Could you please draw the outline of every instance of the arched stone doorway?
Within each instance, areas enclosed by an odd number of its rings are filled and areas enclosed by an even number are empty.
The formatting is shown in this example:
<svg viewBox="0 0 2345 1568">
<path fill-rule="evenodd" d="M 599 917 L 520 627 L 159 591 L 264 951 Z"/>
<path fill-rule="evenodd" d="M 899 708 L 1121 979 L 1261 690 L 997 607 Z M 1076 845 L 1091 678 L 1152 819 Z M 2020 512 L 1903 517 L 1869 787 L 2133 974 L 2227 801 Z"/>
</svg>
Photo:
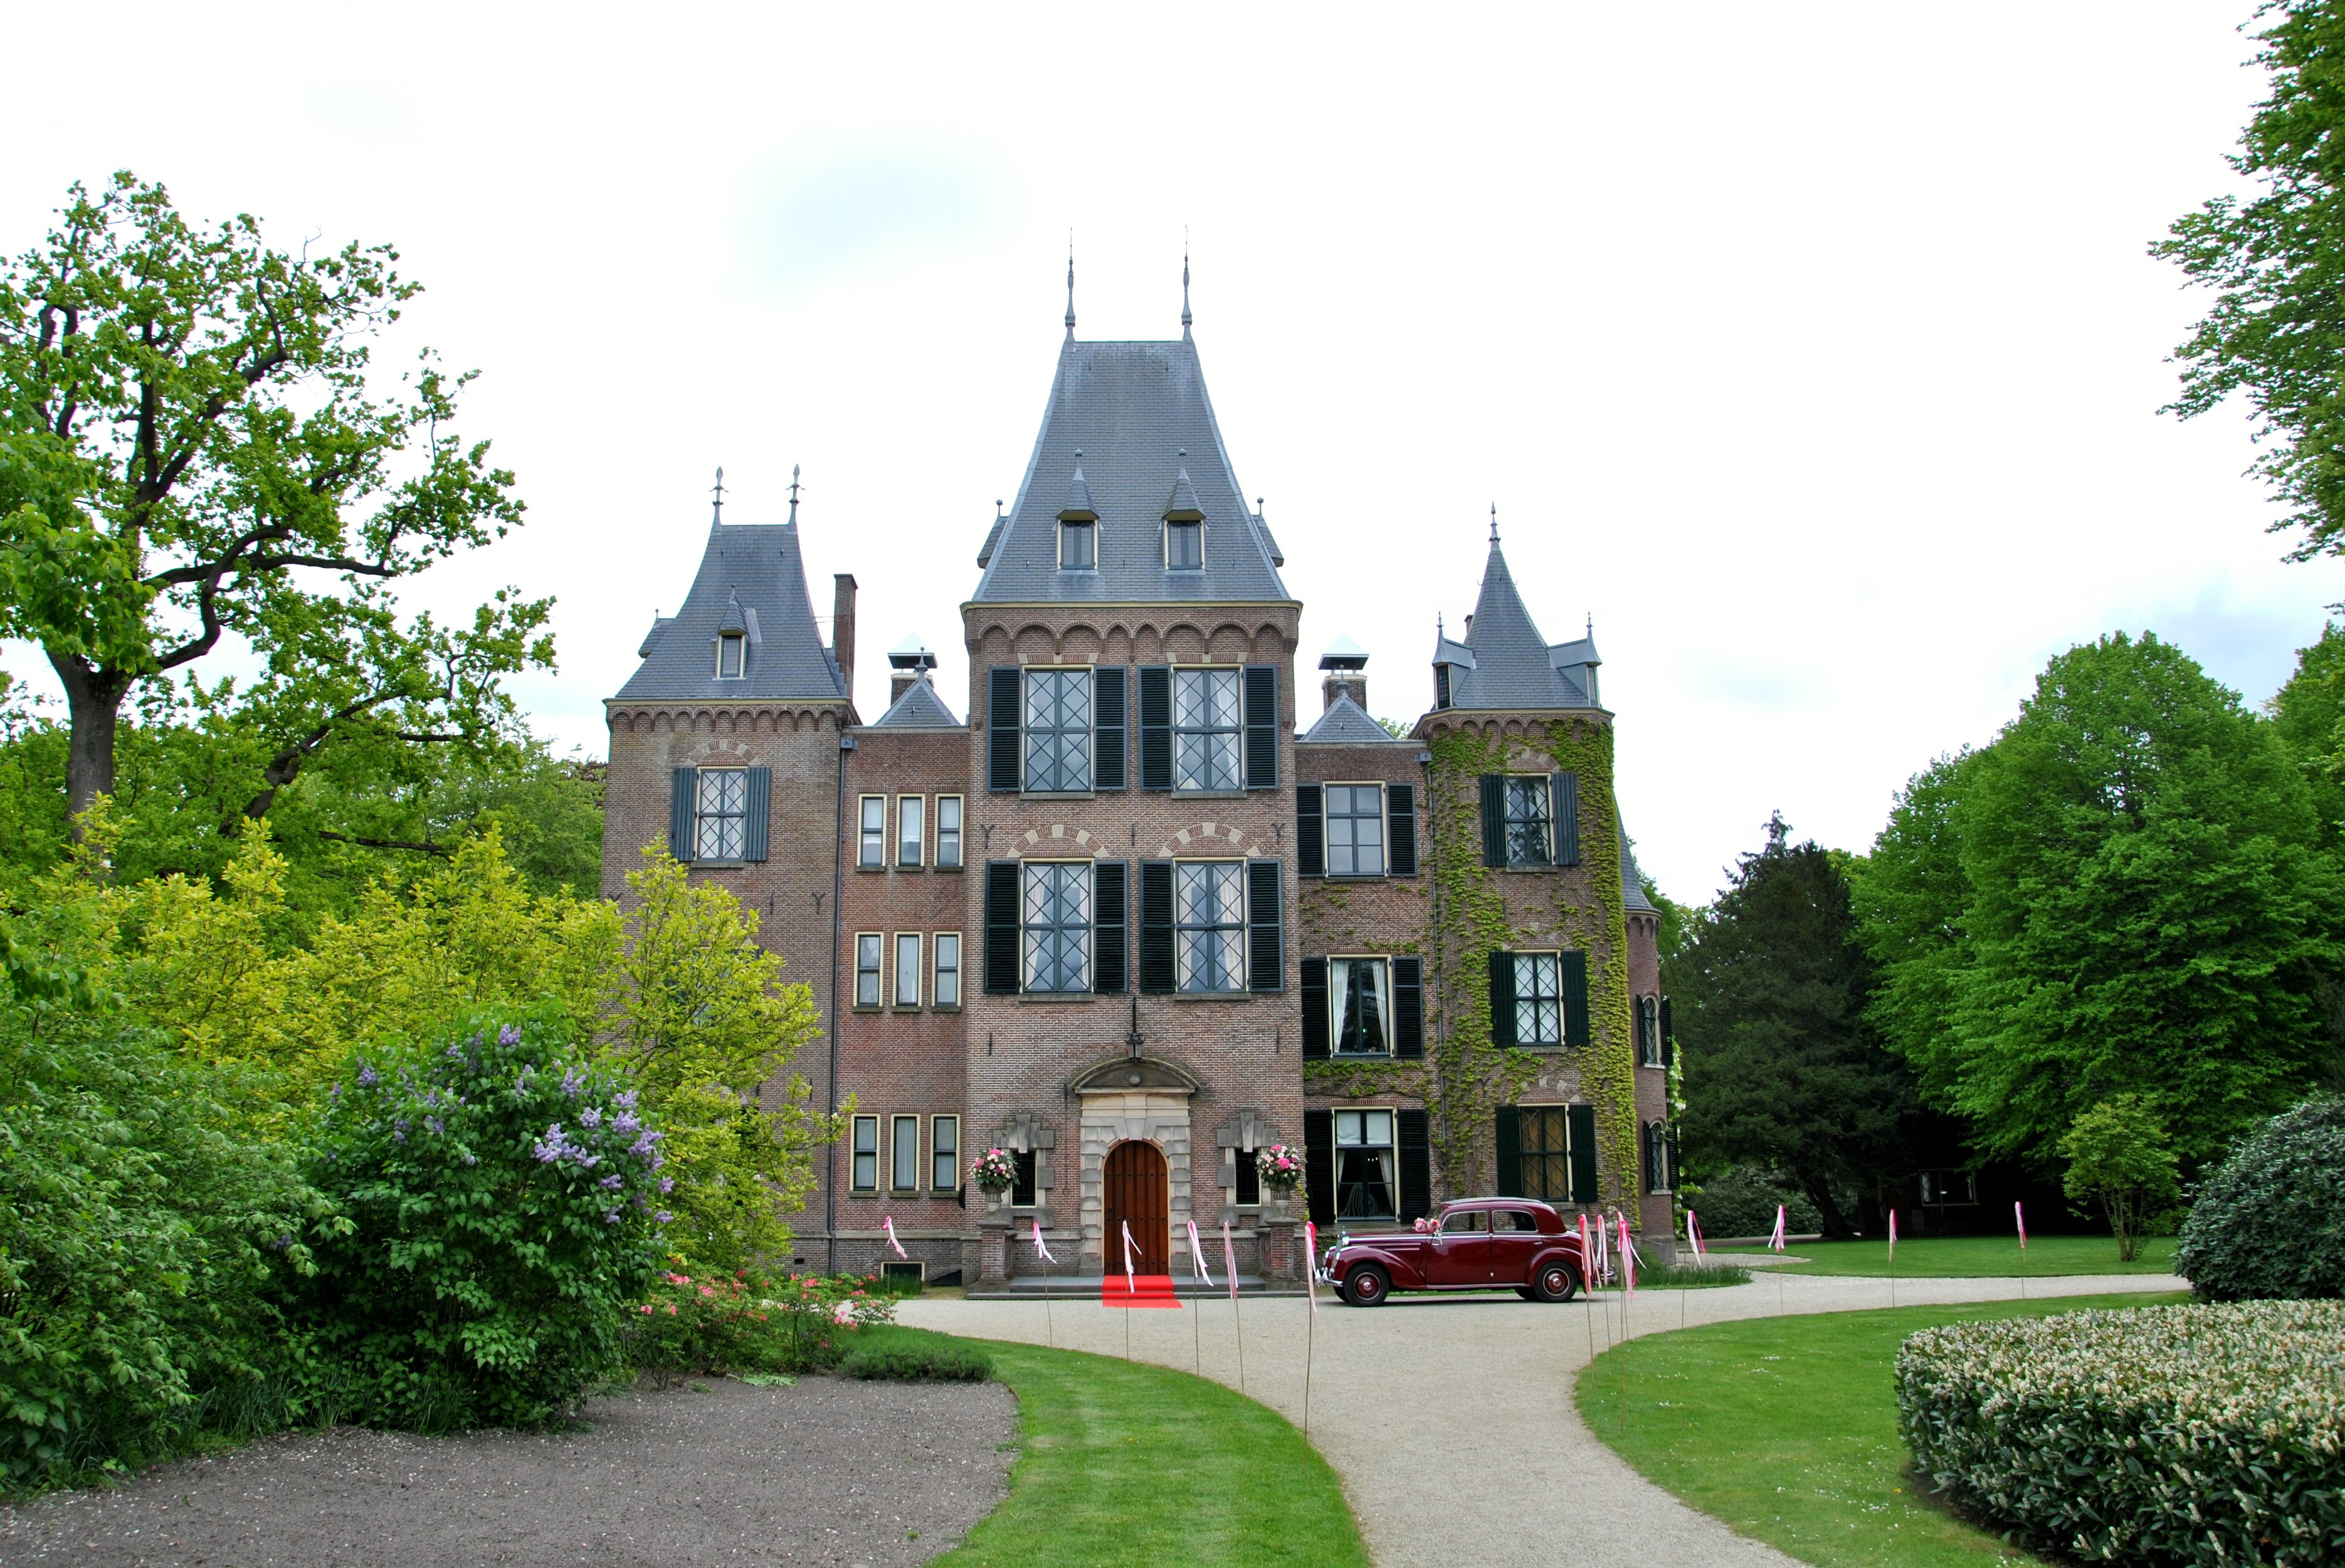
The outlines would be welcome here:
<svg viewBox="0 0 2345 1568">
<path fill-rule="evenodd" d="M 1102 1168 L 1103 1240 L 1107 1272 L 1112 1275 L 1123 1269 L 1122 1229 L 1128 1225 L 1133 1243 L 1133 1267 L 1139 1274 L 1170 1274 L 1169 1209 L 1170 1198 L 1169 1168 L 1165 1158 L 1152 1142 L 1128 1139 L 1114 1146 L 1109 1152 Z"/>
</svg>

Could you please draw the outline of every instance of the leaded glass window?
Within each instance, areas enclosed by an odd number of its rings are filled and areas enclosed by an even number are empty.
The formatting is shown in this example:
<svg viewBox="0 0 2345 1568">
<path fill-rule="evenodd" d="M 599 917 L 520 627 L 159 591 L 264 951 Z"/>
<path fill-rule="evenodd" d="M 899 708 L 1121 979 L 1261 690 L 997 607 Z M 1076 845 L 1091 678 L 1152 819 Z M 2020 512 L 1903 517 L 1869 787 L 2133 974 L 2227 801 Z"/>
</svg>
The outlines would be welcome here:
<svg viewBox="0 0 2345 1568">
<path fill-rule="evenodd" d="M 1385 872 L 1383 791 L 1381 786 L 1332 784 L 1325 790 L 1325 818 L 1326 869 L 1330 876 L 1382 876 Z"/>
<path fill-rule="evenodd" d="M 1241 673 L 1238 670 L 1175 669 L 1172 677 L 1175 789 L 1181 791 L 1234 791 L 1243 787 L 1241 733 L 1243 727 Z"/>
<path fill-rule="evenodd" d="M 1334 1050 L 1345 1054 L 1389 1054 L 1390 996 L 1387 963 L 1381 958 L 1329 959 L 1329 996 Z"/>
<path fill-rule="evenodd" d="M 1092 706 L 1091 702 L 1092 673 L 1089 669 L 1027 671 L 1025 692 L 1025 790 L 1040 792 L 1079 792 L 1091 789 Z"/>
<path fill-rule="evenodd" d="M 1246 989 L 1244 865 L 1234 862 L 1180 863 L 1175 869 L 1176 986 L 1183 993 L 1233 992 Z"/>
<path fill-rule="evenodd" d="M 1506 780 L 1506 814 L 1505 825 L 1508 863 L 1511 865 L 1547 865 L 1551 862 L 1551 820 L 1550 781 L 1545 776 L 1510 777 Z"/>
<path fill-rule="evenodd" d="M 1571 1183 L 1568 1153 L 1567 1108 L 1562 1107 L 1525 1107 L 1518 1112 L 1518 1163 L 1521 1195 L 1559 1204 L 1571 1202 Z"/>
<path fill-rule="evenodd" d="M 1554 954 L 1518 954 L 1514 956 L 1517 1020 L 1516 1043 L 1525 1046 L 1555 1046 L 1563 1043 L 1558 956 Z"/>
<path fill-rule="evenodd" d="M 1389 1109 L 1335 1110 L 1335 1114 L 1337 1215 L 1345 1219 L 1393 1219 L 1396 1214 L 1396 1165 L 1393 1137 L 1394 1115 Z"/>
<path fill-rule="evenodd" d="M 703 861 L 737 861 L 744 857 L 746 841 L 747 771 L 738 768 L 700 770 L 697 785 L 696 858 Z"/>
<path fill-rule="evenodd" d="M 1040 863 L 1023 866 L 1024 990 L 1032 993 L 1081 992 L 1091 990 L 1091 866 L 1087 863 Z"/>
</svg>

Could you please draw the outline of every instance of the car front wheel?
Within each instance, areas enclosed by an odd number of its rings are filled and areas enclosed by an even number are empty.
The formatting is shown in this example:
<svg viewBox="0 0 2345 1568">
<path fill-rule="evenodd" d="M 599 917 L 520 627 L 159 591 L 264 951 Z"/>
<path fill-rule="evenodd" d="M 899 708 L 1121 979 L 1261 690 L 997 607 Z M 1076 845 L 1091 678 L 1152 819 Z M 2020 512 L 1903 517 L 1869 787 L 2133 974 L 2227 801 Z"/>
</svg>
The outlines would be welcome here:
<svg viewBox="0 0 2345 1568">
<path fill-rule="evenodd" d="M 1389 1280 L 1384 1270 L 1373 1265 L 1363 1265 L 1355 1268 L 1348 1274 L 1342 1286 L 1342 1294 L 1348 1303 L 1356 1307 L 1374 1307 L 1383 1303 L 1389 1294 Z"/>
<path fill-rule="evenodd" d="M 1537 1299 L 1542 1302 L 1556 1303 L 1569 1301 L 1579 1290 L 1580 1282 L 1577 1270 L 1568 1262 L 1558 1260 L 1541 1264 L 1535 1276 L 1531 1289 Z"/>
</svg>

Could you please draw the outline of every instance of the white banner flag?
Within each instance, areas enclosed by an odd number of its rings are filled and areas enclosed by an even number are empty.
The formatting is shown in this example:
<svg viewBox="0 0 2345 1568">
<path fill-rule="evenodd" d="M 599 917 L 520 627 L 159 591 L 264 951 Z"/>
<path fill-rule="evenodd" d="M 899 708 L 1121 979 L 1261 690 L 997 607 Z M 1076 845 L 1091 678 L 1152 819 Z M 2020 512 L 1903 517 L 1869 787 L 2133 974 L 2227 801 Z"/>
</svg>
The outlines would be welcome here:
<svg viewBox="0 0 2345 1568">
<path fill-rule="evenodd" d="M 892 1217 L 883 1217 L 883 1226 L 888 1244 L 899 1259 L 908 1258 L 898 1239 L 892 1224 Z"/>
<path fill-rule="evenodd" d="M 1192 1219 L 1186 1222 L 1186 1228 L 1192 1249 L 1191 1256 L 1193 1268 L 1206 1288 L 1213 1288 L 1214 1283 L 1211 1278 L 1209 1269 L 1203 1264 L 1201 1242 L 1195 1222 Z"/>
<path fill-rule="evenodd" d="M 1031 1219 L 1031 1242 L 1040 1258 L 1047 1263 L 1055 1264 L 1055 1259 L 1048 1250 L 1039 1223 L 1039 1216 Z"/>
<path fill-rule="evenodd" d="M 1127 1285 L 1128 1294 L 1136 1294 L 1136 1284 L 1134 1280 L 1134 1254 L 1135 1244 L 1129 1229 L 1128 1222 L 1121 1222 L 1124 1265 L 1127 1275 Z"/>
<path fill-rule="evenodd" d="M 1315 1320 L 1316 1310 L 1315 1284 L 1317 1251 L 1315 1224 L 1306 1219 L 1305 1225 L 1306 1249 L 1306 1292 L 1309 1298 L 1311 1314 Z"/>
</svg>

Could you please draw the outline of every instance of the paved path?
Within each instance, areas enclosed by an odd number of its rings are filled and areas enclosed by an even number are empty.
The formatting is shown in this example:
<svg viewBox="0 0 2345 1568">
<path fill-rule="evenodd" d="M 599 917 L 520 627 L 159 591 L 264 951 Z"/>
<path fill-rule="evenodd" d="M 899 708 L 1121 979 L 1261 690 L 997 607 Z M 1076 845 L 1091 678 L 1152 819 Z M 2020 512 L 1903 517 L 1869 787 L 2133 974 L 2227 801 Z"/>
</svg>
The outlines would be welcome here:
<svg viewBox="0 0 2345 1568">
<path fill-rule="evenodd" d="M 1243 1302 L 1244 1384 L 1228 1299 L 1179 1310 L 1110 1311 L 1091 1301 L 1035 1302 L 932 1300 L 905 1302 L 901 1321 L 947 1331 L 1109 1353 L 1131 1356 L 1216 1377 L 1304 1422 L 1305 1335 L 1313 1338 L 1309 1436 L 1341 1475 L 1375 1561 L 1383 1568 L 1559 1563 L 1608 1568 L 1778 1568 L 1794 1561 L 1688 1507 L 1639 1477 L 1583 1425 L 1571 1401 L 1572 1382 L 1593 1351 L 1622 1337 L 1619 1302 L 1543 1307 L 1506 1297 L 1397 1297 L 1376 1310 L 1349 1310 L 1323 1296 L 1315 1328 L 1301 1298 L 1249 1299 Z M 1631 1336 L 1725 1320 L 1890 1306 L 1887 1280 L 1785 1275 L 1725 1290 L 1640 1292 L 1626 1317 Z M 1894 1290 L 1902 1306 L 2056 1296 L 2180 1290 L 2180 1280 L 2159 1275 L 2009 1279 L 1900 1280 Z"/>
</svg>

